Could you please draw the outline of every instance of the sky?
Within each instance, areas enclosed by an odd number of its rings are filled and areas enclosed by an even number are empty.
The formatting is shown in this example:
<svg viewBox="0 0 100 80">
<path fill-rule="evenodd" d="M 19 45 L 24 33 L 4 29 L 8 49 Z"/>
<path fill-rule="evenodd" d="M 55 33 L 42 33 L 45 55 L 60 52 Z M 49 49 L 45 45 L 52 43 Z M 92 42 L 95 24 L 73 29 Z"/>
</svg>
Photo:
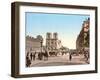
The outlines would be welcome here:
<svg viewBox="0 0 100 80">
<path fill-rule="evenodd" d="M 82 28 L 83 21 L 84 21 L 90 16 L 88 15 L 71 14 L 66 14 L 56 13 L 58 14 L 54 13 L 40 13 L 26 12 L 25 14 L 25 18 L 26 32 L 26 36 L 28 35 L 34 37 L 36 37 L 38 35 L 42 35 L 43 39 L 44 39 L 44 43 L 43 43 L 45 46 L 46 33 L 49 32 L 53 33 L 56 32 L 58 33 L 58 39 L 61 40 L 63 46 L 68 47 L 70 49 L 75 49 L 76 47 L 76 41 L 77 37 L 80 32 Z"/>
</svg>

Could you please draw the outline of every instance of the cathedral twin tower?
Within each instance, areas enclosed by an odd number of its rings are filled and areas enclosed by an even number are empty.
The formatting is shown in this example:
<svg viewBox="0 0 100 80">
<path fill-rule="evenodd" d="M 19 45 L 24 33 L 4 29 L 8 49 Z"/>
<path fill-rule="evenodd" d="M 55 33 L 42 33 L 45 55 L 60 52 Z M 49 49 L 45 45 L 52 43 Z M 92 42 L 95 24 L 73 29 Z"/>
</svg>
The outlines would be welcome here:
<svg viewBox="0 0 100 80">
<path fill-rule="evenodd" d="M 46 35 L 46 46 L 49 51 L 51 51 L 57 49 L 58 49 L 59 40 L 58 39 L 58 34 L 57 33 L 53 33 L 53 34 L 48 32 Z"/>
<path fill-rule="evenodd" d="M 51 32 L 50 34 L 49 31 L 46 36 L 46 39 L 58 39 L 58 34 L 57 33 L 53 33 L 53 36 Z"/>
</svg>

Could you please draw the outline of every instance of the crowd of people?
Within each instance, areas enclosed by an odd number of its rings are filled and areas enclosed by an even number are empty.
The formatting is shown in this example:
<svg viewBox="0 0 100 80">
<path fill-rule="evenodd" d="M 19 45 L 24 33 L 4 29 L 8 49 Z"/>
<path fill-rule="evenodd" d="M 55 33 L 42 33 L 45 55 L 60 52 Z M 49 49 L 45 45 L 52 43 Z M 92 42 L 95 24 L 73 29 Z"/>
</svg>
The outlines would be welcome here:
<svg viewBox="0 0 100 80">
<path fill-rule="evenodd" d="M 43 60 L 43 59 L 45 60 L 43 61 L 48 60 L 48 52 L 47 51 L 43 52 L 38 52 L 34 51 L 36 52 L 27 52 L 26 57 L 26 66 L 29 67 L 30 67 L 30 66 L 33 60 L 34 62 L 37 58 L 39 60 Z"/>
<path fill-rule="evenodd" d="M 89 54 L 89 49 L 83 49 L 85 48 L 81 49 L 78 53 L 79 54 L 84 55 L 84 59 L 86 63 L 89 63 L 90 53 Z"/>
<path fill-rule="evenodd" d="M 43 51 L 45 52 L 35 52 L 37 51 L 33 52 L 27 52 L 26 57 L 26 66 L 29 67 L 30 67 L 31 63 L 36 60 L 42 60 L 47 61 L 49 56 L 57 56 L 58 53 L 54 52 L 49 52 L 49 54 L 47 50 Z M 68 52 L 69 56 L 69 60 L 70 62 L 73 58 L 73 55 L 76 54 L 84 55 L 84 59 L 88 64 L 89 62 L 89 51 L 87 50 L 81 49 L 83 50 L 81 50 L 78 52 L 69 52 L 71 51 Z M 62 52 L 61 56 L 63 56 L 65 54 L 66 56 L 66 53 L 64 53 Z"/>
</svg>

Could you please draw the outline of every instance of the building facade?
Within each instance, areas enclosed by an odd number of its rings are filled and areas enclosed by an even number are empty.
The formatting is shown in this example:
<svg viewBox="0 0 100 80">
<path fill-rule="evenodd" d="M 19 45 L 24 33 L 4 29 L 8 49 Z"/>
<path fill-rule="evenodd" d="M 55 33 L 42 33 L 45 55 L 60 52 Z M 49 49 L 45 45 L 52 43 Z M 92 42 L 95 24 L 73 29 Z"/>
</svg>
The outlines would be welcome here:
<svg viewBox="0 0 100 80">
<path fill-rule="evenodd" d="M 57 33 L 53 33 L 53 34 L 48 32 L 46 35 L 46 47 L 48 51 L 51 51 L 59 49 L 62 45 L 61 46 L 61 42 L 62 41 L 58 40 L 58 34 Z"/>
<path fill-rule="evenodd" d="M 89 48 L 89 36 L 90 32 L 89 34 L 90 30 L 89 32 L 90 28 L 89 30 L 90 24 L 90 19 L 89 18 L 85 20 L 82 25 L 82 28 L 78 36 L 77 35 L 76 45 L 76 49 L 79 50 L 83 49 L 84 48 Z"/>
<path fill-rule="evenodd" d="M 26 52 L 37 51 L 35 52 L 40 52 L 43 44 L 43 40 L 42 36 L 38 35 L 36 38 L 28 36 L 26 36 Z"/>
</svg>

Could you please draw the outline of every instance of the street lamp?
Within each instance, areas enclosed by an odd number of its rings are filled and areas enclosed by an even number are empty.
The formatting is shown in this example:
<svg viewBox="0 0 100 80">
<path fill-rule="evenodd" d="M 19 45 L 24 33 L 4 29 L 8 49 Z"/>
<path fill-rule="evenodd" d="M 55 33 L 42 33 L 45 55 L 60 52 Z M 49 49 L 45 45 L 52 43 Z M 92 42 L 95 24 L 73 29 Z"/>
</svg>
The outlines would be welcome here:
<svg viewBox="0 0 100 80">
<path fill-rule="evenodd" d="M 43 42 L 43 38 L 42 37 L 40 42 L 41 44 L 41 52 L 42 54 L 42 49 L 43 45 L 42 47 Z"/>
<path fill-rule="evenodd" d="M 37 37 L 40 41 L 40 50 L 39 55 L 39 59 L 42 60 L 42 49 L 43 39 L 41 35 L 38 35 Z"/>
<path fill-rule="evenodd" d="M 37 37 L 40 41 L 40 45 L 41 51 L 42 53 L 42 49 L 43 39 L 41 35 L 38 35 Z"/>
</svg>

